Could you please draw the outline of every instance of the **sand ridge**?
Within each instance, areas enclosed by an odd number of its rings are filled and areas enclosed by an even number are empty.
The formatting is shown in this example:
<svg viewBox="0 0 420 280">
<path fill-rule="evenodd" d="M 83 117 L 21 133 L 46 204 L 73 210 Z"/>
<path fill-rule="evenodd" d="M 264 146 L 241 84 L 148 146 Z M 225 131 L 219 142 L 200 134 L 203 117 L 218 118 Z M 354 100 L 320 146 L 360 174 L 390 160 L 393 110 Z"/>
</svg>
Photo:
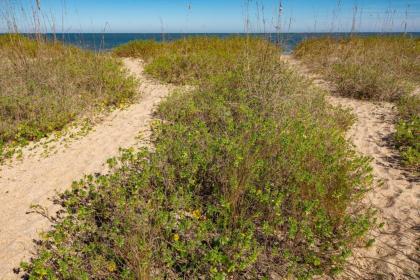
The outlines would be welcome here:
<svg viewBox="0 0 420 280">
<path fill-rule="evenodd" d="M 19 277 L 13 273 L 13 268 L 17 267 L 22 260 L 26 260 L 30 257 L 34 247 L 32 240 L 38 238 L 41 231 L 48 229 L 50 222 L 39 214 L 30 213 L 30 205 L 39 204 L 48 209 L 50 214 L 54 213 L 54 205 L 49 199 L 59 192 L 69 188 L 74 180 L 82 179 L 85 174 L 101 173 L 106 172 L 106 160 L 111 157 L 119 155 L 119 148 L 127 148 L 137 144 L 139 132 L 146 139 L 150 133 L 149 124 L 152 119 L 152 113 L 155 106 L 160 100 L 169 94 L 172 88 L 144 78 L 142 62 L 134 59 L 124 59 L 124 64 L 131 73 L 140 80 L 139 90 L 142 96 L 139 102 L 123 110 L 118 110 L 111 113 L 89 133 L 84 137 L 68 144 L 68 146 L 47 157 L 36 156 L 41 153 L 31 152 L 34 156 L 1 168 L 0 173 L 0 279 L 15 279 Z M 42 149 L 40 146 L 35 149 Z"/>
<path fill-rule="evenodd" d="M 376 187 L 367 194 L 366 201 L 378 210 L 379 221 L 384 223 L 384 227 L 371 233 L 376 240 L 373 246 L 367 249 L 356 249 L 353 256 L 349 261 L 349 266 L 342 278 L 347 279 L 419 279 L 419 265 L 420 257 L 419 253 L 420 227 L 420 179 L 411 172 L 402 167 L 397 150 L 392 146 L 392 136 L 395 131 L 394 123 L 396 115 L 396 111 L 393 104 L 385 102 L 379 102 L 363 101 L 349 98 L 339 97 L 331 95 L 327 97 L 331 104 L 350 109 L 357 118 L 356 122 L 348 132 L 347 136 L 354 146 L 356 151 L 373 159 L 371 164 L 376 183 Z M 307 68 L 291 56 L 284 56 L 284 60 L 293 66 L 297 71 L 313 80 L 315 84 L 329 91 L 334 91 L 334 85 L 309 72 Z"/>
</svg>

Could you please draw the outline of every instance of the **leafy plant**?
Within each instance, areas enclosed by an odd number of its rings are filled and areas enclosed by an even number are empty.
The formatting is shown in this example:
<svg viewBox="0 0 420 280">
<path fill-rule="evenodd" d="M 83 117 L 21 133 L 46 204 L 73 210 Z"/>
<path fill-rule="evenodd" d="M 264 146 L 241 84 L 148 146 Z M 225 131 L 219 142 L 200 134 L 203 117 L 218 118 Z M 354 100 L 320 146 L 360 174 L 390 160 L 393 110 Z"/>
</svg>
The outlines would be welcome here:
<svg viewBox="0 0 420 280">
<path fill-rule="evenodd" d="M 396 131 L 395 138 L 398 146 L 401 151 L 402 156 L 407 165 L 417 169 L 418 173 L 420 170 L 420 98 L 414 95 L 401 99 L 398 105 L 399 111 L 399 120 L 396 127 Z"/>
</svg>

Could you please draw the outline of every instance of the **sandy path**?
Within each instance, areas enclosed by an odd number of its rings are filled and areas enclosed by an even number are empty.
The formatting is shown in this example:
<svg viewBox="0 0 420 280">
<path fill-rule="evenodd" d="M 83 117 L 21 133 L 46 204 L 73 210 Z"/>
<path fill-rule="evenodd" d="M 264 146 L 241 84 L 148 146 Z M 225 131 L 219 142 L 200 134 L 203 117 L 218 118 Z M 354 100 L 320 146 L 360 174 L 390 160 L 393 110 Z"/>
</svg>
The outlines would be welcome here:
<svg viewBox="0 0 420 280">
<path fill-rule="evenodd" d="M 142 93 L 142 97 L 139 103 L 132 105 L 125 110 L 116 111 L 109 115 L 86 136 L 73 142 L 57 153 L 46 158 L 38 156 L 26 158 L 21 162 L 17 162 L 9 166 L 4 166 L 0 172 L 0 279 L 13 279 L 17 278 L 12 269 L 18 266 L 21 261 L 30 257 L 34 238 L 38 238 L 38 233 L 43 230 L 48 229 L 49 223 L 46 219 L 37 214 L 27 214 L 31 204 L 39 204 L 43 206 L 52 207 L 49 199 L 58 191 L 62 191 L 70 186 L 73 181 L 82 178 L 84 174 L 100 173 L 106 171 L 105 163 L 108 158 L 118 155 L 120 147 L 129 147 L 136 144 L 136 138 L 142 131 L 142 135 L 147 135 L 152 111 L 161 98 L 165 97 L 171 91 L 168 86 L 160 85 L 146 79 L 142 75 L 143 69 L 140 62 L 127 58 L 124 63 L 131 72 L 140 79 L 141 85 L 139 89 Z"/>
<path fill-rule="evenodd" d="M 420 190 L 419 179 L 409 172 L 403 170 L 400 166 L 398 152 L 389 145 L 394 131 L 394 123 L 395 113 L 392 105 L 386 103 L 376 104 L 355 100 L 335 97 L 331 99 L 331 103 L 353 109 L 352 110 L 357 117 L 357 123 L 349 130 L 348 135 L 358 152 L 373 158 L 372 165 L 375 178 L 378 186 L 368 194 L 367 199 L 371 204 L 379 210 L 380 222 L 385 223 L 384 227 L 372 233 L 377 242 L 372 248 L 357 250 L 348 272 L 352 279 L 360 279 L 359 275 L 366 279 L 416 279 L 414 272 L 418 273 L 419 265 L 418 245 L 420 218 L 419 220 Z"/>
<path fill-rule="evenodd" d="M 419 276 L 419 240 L 420 220 L 419 216 L 420 206 L 420 179 L 402 168 L 399 159 L 398 152 L 392 146 L 392 135 L 394 131 L 395 110 L 392 104 L 383 102 L 377 103 L 333 96 L 328 96 L 329 101 L 334 105 L 350 108 L 357 118 L 356 122 L 348 132 L 348 137 L 352 142 L 359 153 L 370 156 L 373 160 L 371 164 L 377 187 L 369 193 L 366 199 L 378 210 L 380 221 L 385 224 L 383 228 L 372 233 L 376 240 L 375 245 L 368 249 L 359 249 L 355 251 L 354 258 L 350 260 L 348 271 L 343 278 L 350 279 L 415 279 Z M 313 79 L 316 84 L 328 90 L 334 88 L 331 84 L 310 73 L 303 65 L 289 56 L 285 56 L 286 61 L 293 65 L 298 71 Z"/>
</svg>

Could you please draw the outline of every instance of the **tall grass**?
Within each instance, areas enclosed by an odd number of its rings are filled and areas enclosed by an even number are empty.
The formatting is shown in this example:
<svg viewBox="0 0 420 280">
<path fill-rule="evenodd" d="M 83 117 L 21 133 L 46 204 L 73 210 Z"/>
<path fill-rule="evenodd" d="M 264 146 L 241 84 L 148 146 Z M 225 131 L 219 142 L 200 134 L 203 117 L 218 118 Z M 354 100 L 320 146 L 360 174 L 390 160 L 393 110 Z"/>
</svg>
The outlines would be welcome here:
<svg viewBox="0 0 420 280">
<path fill-rule="evenodd" d="M 113 169 L 110 174 L 97 177 L 89 176 L 58 198 L 64 211 L 39 245 L 37 257 L 23 267 L 31 278 L 58 279 L 88 278 L 101 279 L 188 279 L 204 278 L 225 279 L 288 278 L 308 279 L 321 274 L 334 275 L 340 271 L 354 246 L 364 244 L 364 234 L 372 224 L 370 212 L 359 202 L 371 184 L 368 160 L 355 154 L 345 140 L 344 133 L 352 120 L 347 112 L 328 106 L 322 92 L 280 62 L 278 48 L 263 40 L 234 38 L 226 39 L 195 38 L 171 43 L 136 42 L 116 50 L 120 55 L 137 54 L 149 63 L 146 69 L 156 78 L 181 84 L 193 82 L 195 86 L 188 91 L 176 92 L 161 104 L 157 114 L 162 120 L 153 127 L 153 150 L 125 151 L 120 158 L 108 160 Z"/>
<path fill-rule="evenodd" d="M 0 159 L 2 155 L 2 147 L 14 143 L 24 144 L 28 141 L 37 140 L 47 135 L 53 131 L 62 129 L 66 125 L 79 117 L 110 106 L 117 106 L 130 100 L 135 95 L 135 84 L 133 79 L 128 77 L 120 62 L 106 54 L 97 54 L 61 44 L 57 42 L 48 42 L 39 37 L 38 39 L 31 39 L 15 34 L 0 35 Z"/>
<path fill-rule="evenodd" d="M 303 61 L 312 69 L 318 72 L 337 85 L 337 93 L 349 97 L 371 100 L 390 101 L 398 104 L 399 114 L 396 137 L 397 143 L 402 153 L 403 158 L 407 164 L 415 168 L 420 168 L 420 124 L 419 120 L 420 112 L 420 97 L 410 93 L 413 89 L 420 86 L 420 39 L 406 36 L 377 36 L 361 37 L 354 36 L 344 39 L 323 38 L 306 40 L 299 45 L 294 52 L 295 56 Z"/>
</svg>

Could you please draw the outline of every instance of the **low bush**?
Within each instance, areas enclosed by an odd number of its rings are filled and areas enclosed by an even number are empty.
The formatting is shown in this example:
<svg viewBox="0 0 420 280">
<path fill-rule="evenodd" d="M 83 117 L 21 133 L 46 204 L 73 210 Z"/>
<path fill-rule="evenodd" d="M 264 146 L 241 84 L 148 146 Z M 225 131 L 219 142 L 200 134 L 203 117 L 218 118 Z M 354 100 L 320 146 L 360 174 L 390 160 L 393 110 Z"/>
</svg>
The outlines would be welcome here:
<svg viewBox="0 0 420 280">
<path fill-rule="evenodd" d="M 399 112 L 399 119 L 396 128 L 396 134 L 395 138 L 398 146 L 401 151 L 401 154 L 406 164 L 420 172 L 420 98 L 417 96 L 408 96 L 400 100 L 398 104 Z"/>
<path fill-rule="evenodd" d="M 97 54 L 82 50 L 55 42 L 47 42 L 41 38 L 34 40 L 18 35 L 8 34 L 0 36 L 0 147 L 11 143 L 17 143 L 21 144 L 44 137 L 53 131 L 62 129 L 65 125 L 79 117 L 110 106 L 117 106 L 130 100 L 135 94 L 135 81 L 128 77 L 120 62 L 106 54 Z M 0 148 L 0 159 L 2 153 Z"/>
<path fill-rule="evenodd" d="M 38 247 L 38 255 L 31 262 L 22 265 L 30 278 L 59 279 L 186 279 L 207 278 L 218 279 L 295 278 L 306 279 L 323 274 L 333 275 L 340 272 L 353 247 L 364 243 L 364 234 L 372 224 L 371 212 L 360 201 L 371 184 L 369 160 L 355 154 L 343 136 L 352 119 L 347 112 L 329 106 L 322 93 L 280 62 L 278 49 L 272 45 L 263 51 L 258 47 L 261 41 L 229 39 L 212 44 L 205 38 L 191 40 L 186 57 L 204 56 L 185 69 L 182 62 L 177 60 L 169 67 L 182 75 L 173 76 L 174 71 L 151 72 L 158 78 L 184 83 L 195 80 L 196 85 L 193 89 L 177 92 L 161 103 L 157 114 L 161 120 L 153 126 L 153 150 L 125 150 L 119 159 L 108 160 L 113 169 L 109 175 L 89 176 L 59 197 L 58 202 L 65 208 L 59 214 L 52 230 L 45 234 Z M 179 52 L 175 50 L 145 60 L 150 60 L 149 69 L 155 69 L 161 60 L 170 59 Z M 225 54 L 226 62 L 212 54 L 219 43 L 237 51 Z M 208 64 L 194 64 L 202 59 L 208 60 Z M 166 43 L 170 46 L 186 43 L 175 43 Z M 211 73 L 202 77 L 201 72 Z"/>
</svg>

